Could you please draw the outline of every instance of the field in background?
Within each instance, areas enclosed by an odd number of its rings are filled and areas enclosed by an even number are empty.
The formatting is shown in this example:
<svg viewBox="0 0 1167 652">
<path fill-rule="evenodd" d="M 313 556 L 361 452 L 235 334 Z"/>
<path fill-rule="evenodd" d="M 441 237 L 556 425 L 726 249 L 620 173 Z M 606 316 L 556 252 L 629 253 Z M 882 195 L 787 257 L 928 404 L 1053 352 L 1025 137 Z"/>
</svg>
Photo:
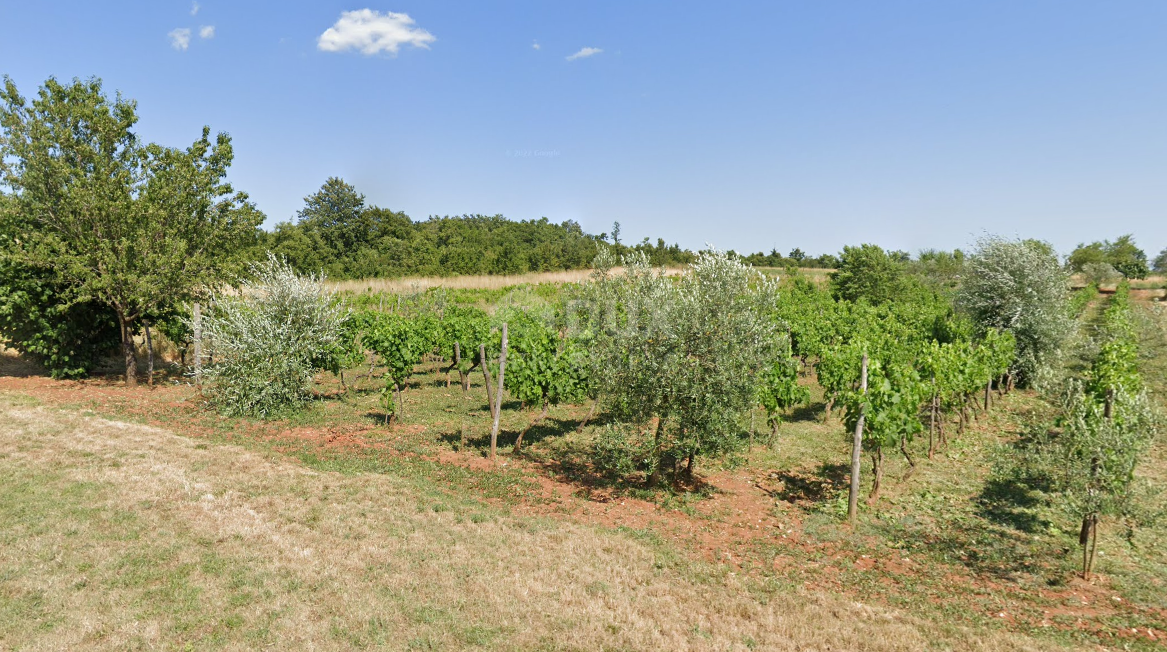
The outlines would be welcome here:
<svg viewBox="0 0 1167 652">
<path fill-rule="evenodd" d="M 481 290 L 498 290 L 523 285 L 578 283 L 587 279 L 592 270 L 570 270 L 563 271 L 532 273 L 517 275 L 484 275 L 441 277 L 417 277 L 397 279 L 371 279 L 330 281 L 329 285 L 334 291 L 358 293 L 409 293 L 420 292 L 433 288 Z M 831 270 L 806 268 L 799 271 L 816 282 L 824 282 Z M 782 268 L 758 267 L 760 271 L 770 276 L 785 276 L 786 270 Z M 668 273 L 679 274 L 682 268 L 669 268 Z M 615 268 L 619 274 L 621 268 Z"/>
</svg>

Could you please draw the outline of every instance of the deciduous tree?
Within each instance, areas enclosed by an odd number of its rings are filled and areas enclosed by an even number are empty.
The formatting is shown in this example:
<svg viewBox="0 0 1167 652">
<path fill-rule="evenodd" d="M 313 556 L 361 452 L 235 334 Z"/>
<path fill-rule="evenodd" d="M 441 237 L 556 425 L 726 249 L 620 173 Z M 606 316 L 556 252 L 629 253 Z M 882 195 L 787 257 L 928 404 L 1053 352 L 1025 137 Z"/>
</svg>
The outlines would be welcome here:
<svg viewBox="0 0 1167 652">
<path fill-rule="evenodd" d="M 109 307 L 117 317 L 125 363 L 127 384 L 136 384 L 135 333 L 142 317 L 164 313 L 169 305 L 202 297 L 225 278 L 233 263 L 233 253 L 252 241 L 263 216 L 224 180 L 234 155 L 229 136 L 223 132 L 212 142 L 208 127 L 190 147 L 183 150 L 142 143 L 132 130 L 137 121 L 136 103 L 118 96 L 111 102 L 98 79 L 62 84 L 51 77 L 31 102 L 20 96 L 12 79 L 5 78 L 0 101 L 0 180 L 13 191 L 21 228 L 5 255 L 24 265 L 48 272 L 68 303 L 93 302 Z"/>
</svg>

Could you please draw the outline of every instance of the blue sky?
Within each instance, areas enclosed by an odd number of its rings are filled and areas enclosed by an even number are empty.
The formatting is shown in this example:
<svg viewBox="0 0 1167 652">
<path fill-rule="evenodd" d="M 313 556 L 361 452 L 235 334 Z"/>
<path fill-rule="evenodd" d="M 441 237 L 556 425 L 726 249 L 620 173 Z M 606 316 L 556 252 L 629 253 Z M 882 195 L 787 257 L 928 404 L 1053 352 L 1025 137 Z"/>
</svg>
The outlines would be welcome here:
<svg viewBox="0 0 1167 652">
<path fill-rule="evenodd" d="M 326 1 L 269 3 L 171 0 L 132 2 L 0 2 L 0 67 L 28 97 L 46 77 L 100 76 L 107 86 L 139 101 L 141 136 L 171 146 L 190 144 L 203 125 L 232 134 L 237 154 L 231 177 L 274 222 L 289 219 L 328 175 L 343 176 L 376 204 L 422 219 L 430 215 L 478 213 L 578 221 L 590 232 L 608 231 L 618 219 L 626 241 L 660 236 L 688 247 L 827 252 L 864 241 L 899 249 L 964 247 L 985 231 L 1048 240 L 1065 253 L 1077 243 L 1131 232 L 1152 257 L 1167 243 L 1167 2 L 967 1 L 579 2 Z"/>
</svg>

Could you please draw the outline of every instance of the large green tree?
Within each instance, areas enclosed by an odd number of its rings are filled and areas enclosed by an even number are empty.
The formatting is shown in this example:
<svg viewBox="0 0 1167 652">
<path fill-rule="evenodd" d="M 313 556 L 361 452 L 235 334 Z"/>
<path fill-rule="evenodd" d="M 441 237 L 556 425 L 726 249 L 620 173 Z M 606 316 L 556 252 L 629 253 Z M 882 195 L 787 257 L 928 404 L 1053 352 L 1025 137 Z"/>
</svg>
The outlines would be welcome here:
<svg viewBox="0 0 1167 652">
<path fill-rule="evenodd" d="M 1091 263 L 1106 263 L 1128 278 L 1144 279 L 1149 271 L 1147 257 L 1144 251 L 1138 247 L 1130 233 L 1119 237 L 1113 242 L 1108 240 L 1089 244 L 1081 244 L 1069 255 L 1068 264 L 1074 272 L 1082 272 Z"/>
<path fill-rule="evenodd" d="M 852 301 L 865 300 L 874 305 L 881 305 L 891 301 L 904 291 L 904 265 L 900 257 L 890 255 L 877 245 L 871 244 L 863 244 L 857 247 L 846 246 L 841 254 L 839 267 L 831 276 L 831 290 L 836 299 Z"/>
<path fill-rule="evenodd" d="M 234 156 L 229 136 L 221 132 L 212 143 L 208 127 L 188 149 L 178 149 L 143 143 L 132 130 L 137 121 L 136 102 L 117 96 L 110 101 L 97 78 L 64 84 L 50 77 L 31 102 L 20 95 L 13 81 L 6 76 L 0 102 L 0 182 L 11 189 L 15 206 L 14 238 L 2 255 L 23 265 L 49 273 L 67 303 L 93 302 L 111 308 L 118 322 L 128 385 L 136 384 L 135 332 L 142 319 L 164 314 L 176 303 L 202 298 L 231 271 L 235 253 L 252 241 L 263 218 L 243 193 L 236 192 L 224 179 Z"/>
<path fill-rule="evenodd" d="M 1153 270 L 1158 273 L 1167 273 L 1167 248 L 1164 248 L 1156 257 L 1153 262 Z"/>
</svg>

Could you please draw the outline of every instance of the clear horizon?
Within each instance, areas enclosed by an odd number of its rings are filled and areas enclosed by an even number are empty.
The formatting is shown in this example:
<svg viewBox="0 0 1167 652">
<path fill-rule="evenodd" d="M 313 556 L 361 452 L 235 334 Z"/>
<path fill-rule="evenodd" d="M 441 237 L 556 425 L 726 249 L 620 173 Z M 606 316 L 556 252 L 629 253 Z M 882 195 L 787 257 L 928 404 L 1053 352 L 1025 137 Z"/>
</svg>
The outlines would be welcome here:
<svg viewBox="0 0 1167 652">
<path fill-rule="evenodd" d="M 0 67 L 29 98 L 47 78 L 101 77 L 110 96 L 117 91 L 139 102 L 139 136 L 169 146 L 187 146 L 205 125 L 232 134 L 236 155 L 230 181 L 251 195 L 272 225 L 289 219 L 328 176 L 342 176 L 373 203 L 423 220 L 432 215 L 501 214 L 511 219 L 577 220 L 588 233 L 606 232 L 619 220 L 625 243 L 659 237 L 693 250 L 711 245 L 744 253 L 797 248 L 815 255 L 866 242 L 903 250 L 967 248 L 982 232 L 1048 240 L 1064 255 L 1077 244 L 1131 233 L 1150 258 L 1167 246 L 1167 132 L 1162 127 L 1167 88 L 1160 64 L 1167 59 L 1167 5 L 1154 2 L 982 2 L 963 5 L 910 2 L 668 4 L 601 2 L 587 4 L 407 2 L 384 4 L 299 3 L 253 4 L 168 0 L 148 3 L 5 3 L 0 6 Z"/>
</svg>

